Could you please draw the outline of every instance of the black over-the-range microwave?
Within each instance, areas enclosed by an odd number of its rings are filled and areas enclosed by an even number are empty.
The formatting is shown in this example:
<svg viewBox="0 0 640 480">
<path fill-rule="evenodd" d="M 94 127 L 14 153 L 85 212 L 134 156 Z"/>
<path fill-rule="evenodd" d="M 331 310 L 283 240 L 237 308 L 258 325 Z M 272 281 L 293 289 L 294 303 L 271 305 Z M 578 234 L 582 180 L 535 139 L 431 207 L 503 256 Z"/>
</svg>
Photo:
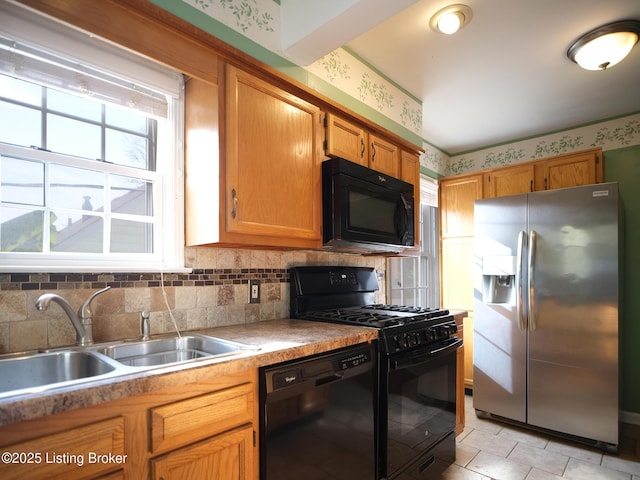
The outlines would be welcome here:
<svg viewBox="0 0 640 480">
<path fill-rule="evenodd" d="M 413 185 L 342 158 L 333 158 L 323 162 L 322 167 L 323 221 L 323 242 L 325 247 L 338 251 L 364 252 L 369 251 L 397 253 L 414 246 L 414 189 Z"/>
</svg>

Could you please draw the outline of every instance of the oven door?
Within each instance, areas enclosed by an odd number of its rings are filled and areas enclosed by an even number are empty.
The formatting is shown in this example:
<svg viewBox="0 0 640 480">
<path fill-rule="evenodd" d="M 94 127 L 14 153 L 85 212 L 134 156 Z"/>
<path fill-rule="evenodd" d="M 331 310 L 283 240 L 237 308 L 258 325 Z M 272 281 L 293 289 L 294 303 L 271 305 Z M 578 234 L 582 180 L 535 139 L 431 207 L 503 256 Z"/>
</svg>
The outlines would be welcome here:
<svg viewBox="0 0 640 480">
<path fill-rule="evenodd" d="M 463 342 L 456 338 L 450 338 L 442 342 L 413 351 L 399 354 L 387 359 L 385 368 L 381 368 L 381 387 L 386 396 L 381 407 L 381 414 L 387 416 L 381 420 L 381 432 L 386 440 L 386 446 L 383 450 L 386 455 L 386 479 L 439 479 L 441 474 L 455 459 L 456 385 L 456 350 Z"/>
</svg>

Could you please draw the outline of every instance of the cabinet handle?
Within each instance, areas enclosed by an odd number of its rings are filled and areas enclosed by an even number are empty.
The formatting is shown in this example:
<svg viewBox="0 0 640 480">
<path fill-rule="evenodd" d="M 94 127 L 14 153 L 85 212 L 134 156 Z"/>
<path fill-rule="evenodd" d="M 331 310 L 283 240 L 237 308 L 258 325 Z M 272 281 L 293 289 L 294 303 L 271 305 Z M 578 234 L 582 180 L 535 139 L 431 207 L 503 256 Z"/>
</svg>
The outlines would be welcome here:
<svg viewBox="0 0 640 480">
<path fill-rule="evenodd" d="M 534 190 L 534 181 L 532 180 L 530 180 L 530 192 L 533 192 Z"/>
<path fill-rule="evenodd" d="M 361 138 L 361 158 L 364 158 L 365 146 L 364 140 L 365 139 Z"/>
<path fill-rule="evenodd" d="M 232 218 L 235 219 L 237 215 L 238 200 L 236 190 L 232 188 L 231 195 L 233 204 L 233 208 L 231 214 Z"/>
<path fill-rule="evenodd" d="M 548 188 L 548 182 L 546 177 L 544 180 L 544 190 L 547 190 Z"/>
<path fill-rule="evenodd" d="M 372 150 L 372 156 L 371 161 L 374 162 L 375 160 L 376 153 L 375 144 L 372 142 L 371 146 Z"/>
</svg>

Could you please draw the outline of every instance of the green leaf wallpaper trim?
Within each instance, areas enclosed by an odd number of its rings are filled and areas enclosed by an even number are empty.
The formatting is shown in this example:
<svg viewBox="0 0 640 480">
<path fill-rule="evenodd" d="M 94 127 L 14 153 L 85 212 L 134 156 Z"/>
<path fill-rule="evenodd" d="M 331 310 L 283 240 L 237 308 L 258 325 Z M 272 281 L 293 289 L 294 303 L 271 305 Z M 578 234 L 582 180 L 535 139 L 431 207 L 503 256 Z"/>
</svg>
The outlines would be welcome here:
<svg viewBox="0 0 640 480">
<path fill-rule="evenodd" d="M 622 145 L 626 146 L 631 144 L 636 139 L 636 135 L 640 135 L 640 121 L 636 120 L 632 120 L 623 126 L 611 130 L 607 127 L 602 128 L 597 132 L 595 141 L 590 145 L 594 147 L 603 145 L 608 142 L 617 142 Z"/>
<path fill-rule="evenodd" d="M 471 152 L 464 152 L 449 159 L 445 171 L 445 175 L 468 173 L 485 169 L 515 164 L 526 161 L 538 159 L 595 147 L 602 147 L 604 152 L 632 145 L 640 145 L 640 112 L 631 115 L 607 120 L 541 136 L 517 141 Z"/>
<path fill-rule="evenodd" d="M 516 149 L 512 147 L 503 152 L 489 152 L 486 156 L 484 162 L 481 166 L 482 169 L 493 168 L 508 165 L 524 159 L 526 156 L 523 149 Z"/>
<path fill-rule="evenodd" d="M 346 79 L 350 79 L 351 77 L 349 73 L 350 69 L 350 66 L 341 60 L 339 55 L 334 51 L 321 58 L 318 62 L 324 69 L 326 73 L 326 78 L 333 82 L 337 78 Z"/>
<path fill-rule="evenodd" d="M 377 107 L 380 111 L 384 111 L 393 107 L 393 95 L 387 90 L 387 86 L 383 83 L 377 83 L 371 79 L 370 73 L 364 73 L 361 78 L 358 90 L 360 93 L 360 97 L 363 102 L 368 103 L 369 97 L 375 100 Z"/>
<path fill-rule="evenodd" d="M 254 26 L 259 30 L 273 32 L 275 31 L 274 23 L 275 19 L 270 13 L 261 11 L 257 4 L 257 0 L 193 0 L 196 7 L 200 8 L 208 14 L 210 6 L 218 4 L 223 8 L 231 12 L 236 19 L 236 27 L 245 33 Z"/>
<path fill-rule="evenodd" d="M 417 131 L 421 128 L 422 122 L 422 108 L 412 108 L 406 100 L 402 105 L 402 112 L 400 115 L 402 125 L 407 126 L 408 124 L 413 131 Z"/>
<path fill-rule="evenodd" d="M 587 147 L 583 147 L 584 143 L 582 135 L 573 138 L 569 135 L 565 135 L 558 140 L 548 143 L 543 140 L 537 144 L 533 156 L 534 159 L 547 157 L 578 150 Z"/>
</svg>

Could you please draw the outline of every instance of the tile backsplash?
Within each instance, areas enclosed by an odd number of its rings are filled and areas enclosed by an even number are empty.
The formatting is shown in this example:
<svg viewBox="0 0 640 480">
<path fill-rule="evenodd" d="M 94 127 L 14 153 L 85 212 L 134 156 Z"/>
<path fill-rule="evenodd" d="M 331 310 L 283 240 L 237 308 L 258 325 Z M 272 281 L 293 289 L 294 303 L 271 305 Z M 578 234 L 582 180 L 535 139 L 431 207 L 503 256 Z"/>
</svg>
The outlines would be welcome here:
<svg viewBox="0 0 640 480">
<path fill-rule="evenodd" d="M 229 249 L 205 247 L 188 247 L 185 252 L 185 264 L 192 269 L 192 273 L 0 273 L 0 353 L 6 353 L 71 345 L 75 340 L 75 332 L 71 323 L 59 305 L 52 303 L 46 311 L 36 311 L 35 302 L 42 293 L 54 292 L 67 299 L 75 311 L 92 292 L 110 285 L 110 290 L 96 297 L 92 303 L 94 342 L 140 337 L 140 312 L 150 311 L 151 334 L 175 332 L 172 315 L 180 331 L 184 331 L 289 317 L 289 268 L 302 265 L 326 265 L 331 264 L 375 267 L 378 275 L 380 286 L 376 301 L 385 303 L 385 259 L 381 257 L 369 257 L 313 251 L 288 251 Z M 248 304 L 248 280 L 257 279 L 261 281 L 261 303 Z"/>
</svg>

